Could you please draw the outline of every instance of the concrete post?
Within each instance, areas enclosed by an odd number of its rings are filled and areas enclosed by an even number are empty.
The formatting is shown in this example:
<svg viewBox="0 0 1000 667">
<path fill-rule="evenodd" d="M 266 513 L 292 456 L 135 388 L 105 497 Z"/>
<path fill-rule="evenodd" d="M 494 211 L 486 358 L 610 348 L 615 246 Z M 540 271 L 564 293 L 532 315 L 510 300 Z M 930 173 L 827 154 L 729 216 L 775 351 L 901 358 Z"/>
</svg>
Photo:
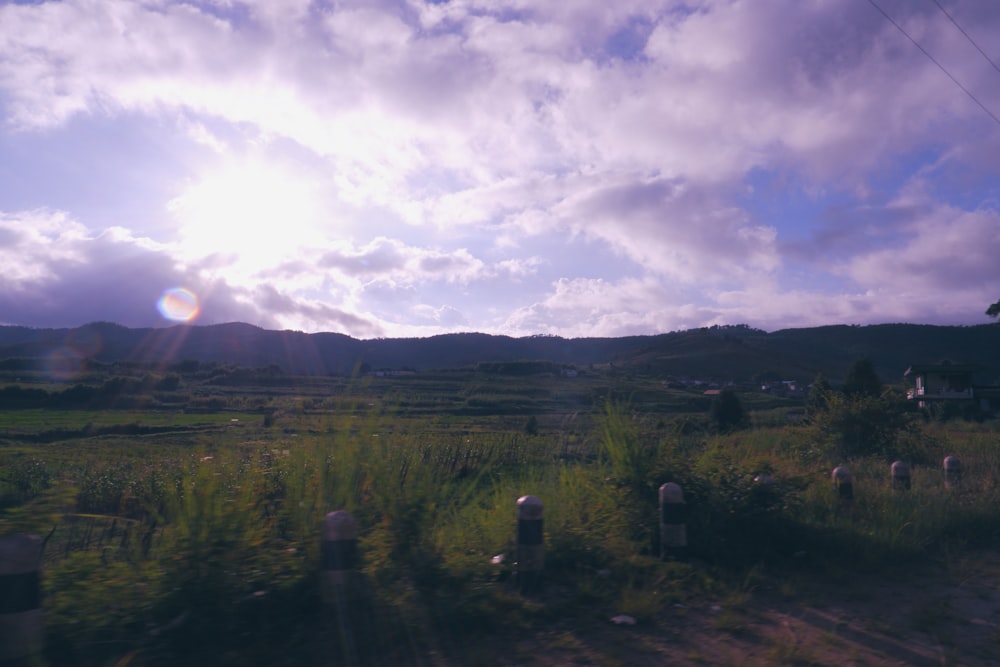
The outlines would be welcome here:
<svg viewBox="0 0 1000 667">
<path fill-rule="evenodd" d="M 544 505 L 537 496 L 526 495 L 517 500 L 517 582 L 523 592 L 530 593 L 539 590 L 541 586 L 541 575 L 544 565 L 544 552 L 543 523 Z"/>
<path fill-rule="evenodd" d="M 903 461 L 897 460 L 891 464 L 891 487 L 893 491 L 909 490 L 911 487 L 911 478 L 909 465 Z"/>
<path fill-rule="evenodd" d="M 682 488 L 676 483 L 669 482 L 659 486 L 660 534 L 660 556 L 662 560 L 674 559 L 683 556 L 687 546 L 686 517 L 686 507 Z"/>
<path fill-rule="evenodd" d="M 963 472 L 961 462 L 956 456 L 950 455 L 945 457 L 943 462 L 944 474 L 944 482 L 945 488 L 950 489 L 956 488 L 960 486 Z"/>
<path fill-rule="evenodd" d="M 15 534 L 0 539 L 0 662 L 21 659 L 40 652 L 43 647 L 43 620 L 39 569 L 42 549 L 42 540 L 37 535 Z"/>
<path fill-rule="evenodd" d="M 343 598 L 351 586 L 358 566 L 357 540 L 358 532 L 356 520 L 350 512 L 343 510 L 328 513 L 325 517 L 323 529 L 323 541 L 321 545 L 321 591 L 324 604 L 333 605 Z"/>
<path fill-rule="evenodd" d="M 853 501 L 853 479 L 849 469 L 845 466 L 837 466 L 832 473 L 832 478 L 839 500 L 842 505 L 850 505 Z"/>
</svg>

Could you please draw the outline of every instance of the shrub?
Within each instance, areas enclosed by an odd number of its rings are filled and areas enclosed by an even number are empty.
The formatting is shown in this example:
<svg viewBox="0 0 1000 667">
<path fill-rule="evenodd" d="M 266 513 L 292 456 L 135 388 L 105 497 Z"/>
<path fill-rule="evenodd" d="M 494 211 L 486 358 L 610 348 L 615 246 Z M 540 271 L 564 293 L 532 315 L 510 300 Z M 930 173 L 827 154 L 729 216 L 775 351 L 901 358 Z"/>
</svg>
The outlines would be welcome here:
<svg viewBox="0 0 1000 667">
<path fill-rule="evenodd" d="M 722 390 L 712 401 L 710 408 L 710 419 L 713 425 L 721 432 L 727 432 L 745 425 L 748 419 L 748 415 L 735 391 L 727 388 Z"/>
<path fill-rule="evenodd" d="M 816 377 L 810 387 L 805 406 L 806 416 L 810 419 L 827 408 L 828 398 L 833 390 L 829 382 L 821 372 Z"/>
<path fill-rule="evenodd" d="M 536 416 L 530 415 L 528 419 L 525 426 L 525 433 L 529 435 L 537 435 L 539 431 L 538 421 Z"/>
<path fill-rule="evenodd" d="M 860 394 L 848 395 L 828 393 L 826 410 L 815 413 L 812 422 L 819 438 L 834 446 L 839 459 L 848 459 L 861 456 L 877 455 L 891 458 L 912 453 L 914 440 L 919 431 L 914 416 L 902 398 L 890 391 L 877 396 Z"/>
</svg>

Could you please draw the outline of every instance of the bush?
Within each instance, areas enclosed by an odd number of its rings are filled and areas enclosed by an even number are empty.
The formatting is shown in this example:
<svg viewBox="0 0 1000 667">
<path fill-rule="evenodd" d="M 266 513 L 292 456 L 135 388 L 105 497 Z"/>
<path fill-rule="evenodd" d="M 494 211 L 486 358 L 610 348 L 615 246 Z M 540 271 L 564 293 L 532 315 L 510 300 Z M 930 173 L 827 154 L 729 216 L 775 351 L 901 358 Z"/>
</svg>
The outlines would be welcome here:
<svg viewBox="0 0 1000 667">
<path fill-rule="evenodd" d="M 772 478 L 770 465 L 766 463 L 754 465 L 746 459 L 740 460 L 721 448 L 707 451 L 701 456 L 691 476 L 685 480 L 685 498 L 692 509 L 689 525 L 694 553 L 714 563 L 732 567 L 748 567 L 760 561 L 785 561 L 796 551 L 802 548 L 803 530 L 791 517 L 801 502 L 801 493 L 808 484 L 802 479 L 789 477 L 782 479 Z"/>
<path fill-rule="evenodd" d="M 805 409 L 807 418 L 812 418 L 817 414 L 827 409 L 827 399 L 833 390 L 831 385 L 821 372 L 816 377 L 810 387 L 806 400 Z"/>
<path fill-rule="evenodd" d="M 875 396 L 857 394 L 849 396 L 830 392 L 827 396 L 827 407 L 813 416 L 813 424 L 819 438 L 835 446 L 838 458 L 842 460 L 856 457 L 875 455 L 893 458 L 912 454 L 914 441 L 919 430 L 913 414 L 903 398 L 890 392 Z"/>
<path fill-rule="evenodd" d="M 528 418 L 524 430 L 526 434 L 531 435 L 537 435 L 539 431 L 538 421 L 536 416 L 532 415 Z"/>
<path fill-rule="evenodd" d="M 710 419 L 713 425 L 721 432 L 727 432 L 745 425 L 748 420 L 748 415 L 735 391 L 727 388 L 722 390 L 712 401 L 710 408 Z"/>
</svg>

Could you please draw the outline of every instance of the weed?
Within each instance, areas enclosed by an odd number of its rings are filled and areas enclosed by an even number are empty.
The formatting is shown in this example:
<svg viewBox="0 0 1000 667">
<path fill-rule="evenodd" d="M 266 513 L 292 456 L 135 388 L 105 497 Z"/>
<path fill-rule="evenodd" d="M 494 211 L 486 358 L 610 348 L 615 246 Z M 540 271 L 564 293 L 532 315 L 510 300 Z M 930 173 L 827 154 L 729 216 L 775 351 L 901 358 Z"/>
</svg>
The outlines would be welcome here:
<svg viewBox="0 0 1000 667">
<path fill-rule="evenodd" d="M 951 621 L 953 612 L 950 599 L 945 597 L 939 597 L 927 601 L 923 604 L 912 609 L 909 615 L 909 625 L 912 629 L 929 634 L 937 635 L 943 631 L 945 625 Z"/>
<path fill-rule="evenodd" d="M 808 667 L 814 665 L 820 665 L 808 649 L 804 647 L 793 637 L 772 639 L 767 651 L 768 664 L 792 665 L 796 667 Z"/>
<path fill-rule="evenodd" d="M 622 614 L 633 617 L 639 622 L 650 622 L 660 614 L 663 604 L 663 600 L 659 591 L 638 586 L 630 585 L 622 590 L 619 608 Z"/>
<path fill-rule="evenodd" d="M 332 510 L 349 509 L 358 519 L 360 571 L 368 611 L 384 619 L 368 650 L 388 665 L 388 645 L 414 652 L 470 645 L 482 634 L 515 634 L 578 607 L 610 607 L 645 622 L 709 595 L 723 598 L 713 626 L 724 632 L 749 634 L 751 596 L 773 572 L 786 572 L 778 591 L 789 599 L 807 594 L 810 575 L 849 585 L 858 571 L 878 572 L 927 555 L 941 555 L 953 580 L 962 584 L 975 575 L 964 555 L 969 548 L 997 544 L 1000 460 L 991 426 L 930 424 L 921 457 L 911 462 L 912 488 L 905 495 L 889 490 L 887 461 L 870 455 L 847 460 L 855 476 L 854 510 L 842 513 L 828 479 L 833 451 L 814 439 L 812 427 L 772 426 L 714 435 L 690 426 L 702 416 L 677 416 L 689 426 L 672 430 L 661 414 L 648 414 L 614 395 L 599 414 L 560 419 L 538 412 L 539 435 L 524 434 L 524 415 L 489 413 L 489 405 L 512 411 L 523 402 L 564 400 L 576 410 L 601 395 L 592 388 L 570 399 L 498 376 L 469 388 L 443 375 L 390 397 L 387 388 L 323 385 L 322 392 L 272 387 L 254 397 L 215 384 L 201 398 L 243 408 L 252 404 L 263 413 L 55 412 L 8 410 L 5 425 L 19 442 L 0 449 L 0 531 L 29 530 L 49 537 L 45 550 L 47 623 L 61 664 L 172 664 L 210 661 L 255 664 L 305 664 L 316 645 L 310 634 L 344 619 L 322 608 L 317 585 L 323 516 Z M 543 499 L 546 595 L 522 599 L 509 585 L 516 555 L 516 499 L 529 493 Z M 684 488 L 690 554 L 685 562 L 659 562 L 657 488 L 671 480 Z M 939 636 L 953 619 L 949 600 L 940 599 L 913 610 L 910 626 Z M 944 490 L 937 462 L 946 452 L 962 457 L 967 472 L 959 489 Z M 771 647 L 773 662 L 809 665 L 810 654 L 790 639 Z M 59 429 L 69 440 L 32 441 L 34 435 Z M 462 648 L 471 662 L 489 664 L 485 652 Z M 441 409 L 452 400 L 480 415 Z M 328 638 L 342 654 L 354 645 Z M 682 392 L 658 400 L 689 401 Z M 273 425 L 259 428 L 264 413 Z"/>
<path fill-rule="evenodd" d="M 749 623 L 745 614 L 734 609 L 722 608 L 714 618 L 713 627 L 718 630 L 732 634 L 745 634 L 749 628 Z"/>
</svg>

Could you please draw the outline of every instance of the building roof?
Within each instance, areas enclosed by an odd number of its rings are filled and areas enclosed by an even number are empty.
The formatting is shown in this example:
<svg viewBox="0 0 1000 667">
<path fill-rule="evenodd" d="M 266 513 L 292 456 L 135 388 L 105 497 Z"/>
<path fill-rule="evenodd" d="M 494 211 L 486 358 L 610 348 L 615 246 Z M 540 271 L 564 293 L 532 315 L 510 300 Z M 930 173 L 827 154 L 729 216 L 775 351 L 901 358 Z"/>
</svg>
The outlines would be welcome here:
<svg viewBox="0 0 1000 667">
<path fill-rule="evenodd" d="M 904 376 L 925 374 L 948 375 L 968 375 L 976 372 L 982 370 L 982 367 L 976 364 L 960 364 L 946 362 L 935 364 L 913 364 L 904 372 Z"/>
</svg>

